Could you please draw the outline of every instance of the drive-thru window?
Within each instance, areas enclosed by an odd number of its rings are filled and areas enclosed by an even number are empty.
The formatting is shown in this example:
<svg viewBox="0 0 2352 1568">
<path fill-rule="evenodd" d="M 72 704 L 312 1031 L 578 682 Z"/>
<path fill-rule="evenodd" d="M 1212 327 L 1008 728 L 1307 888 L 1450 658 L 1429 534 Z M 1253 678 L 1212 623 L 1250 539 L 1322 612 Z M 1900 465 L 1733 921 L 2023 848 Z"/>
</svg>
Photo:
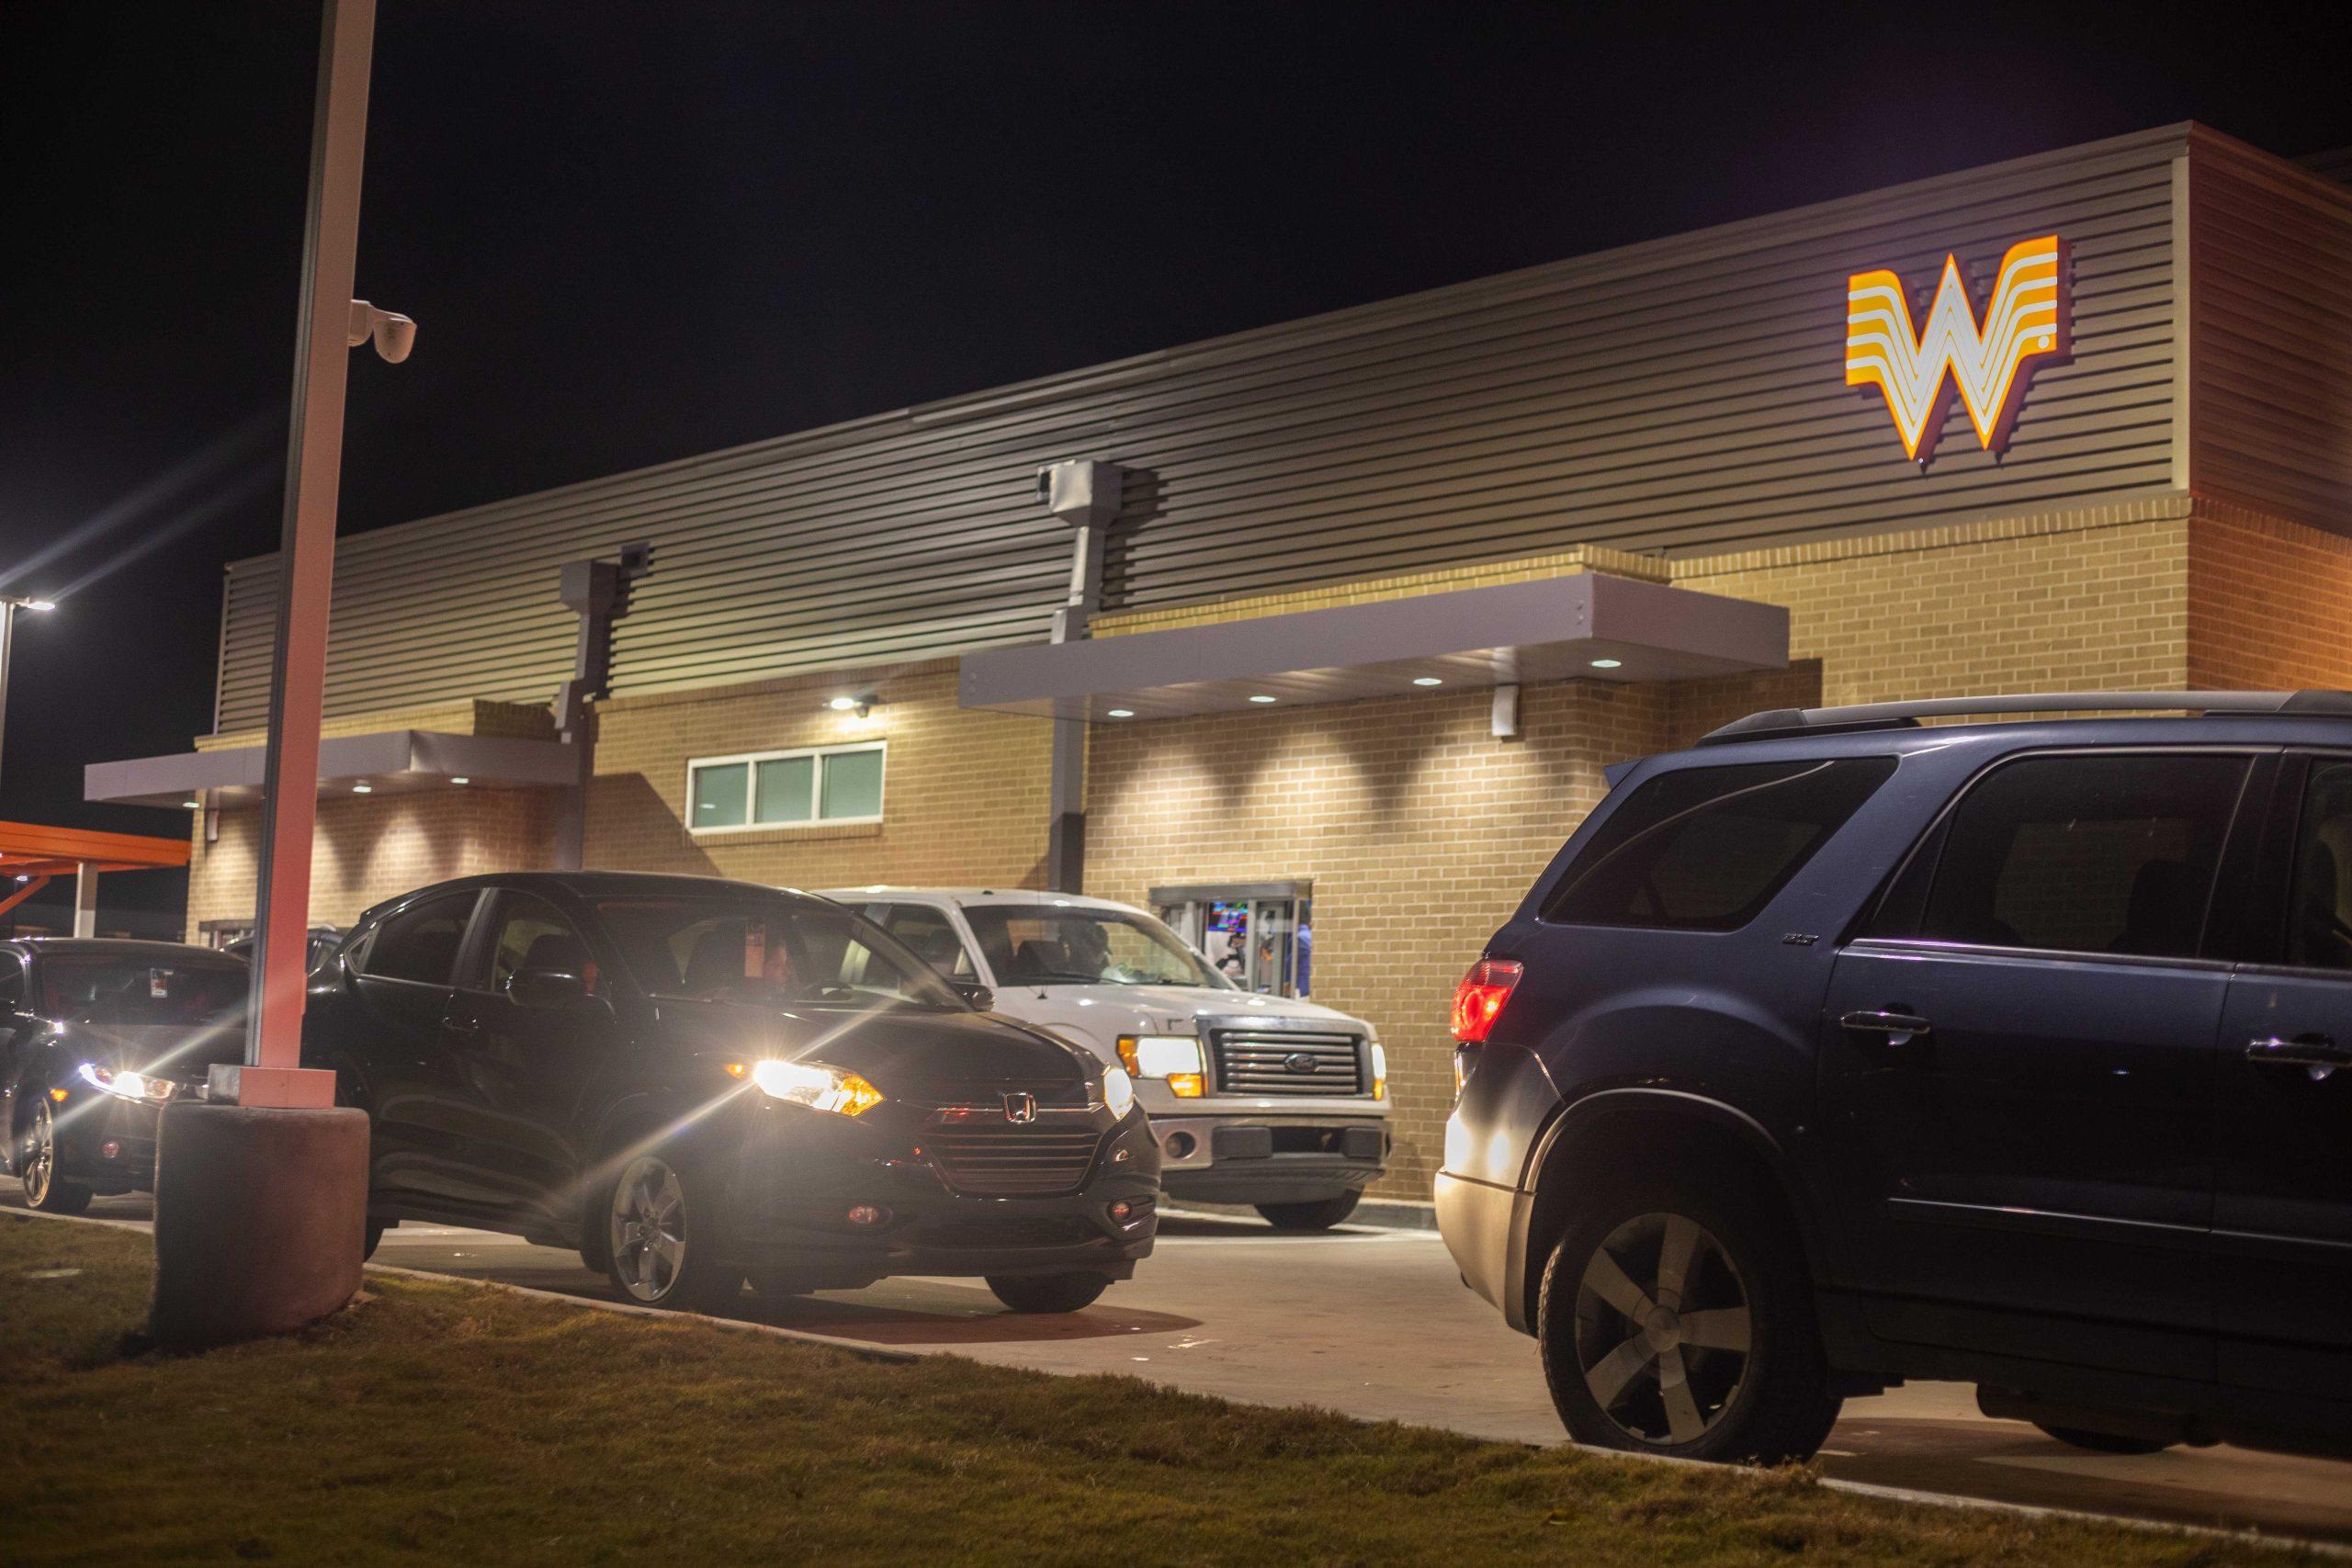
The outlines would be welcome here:
<svg viewBox="0 0 2352 1568">
<path fill-rule="evenodd" d="M 1303 880 L 1154 887 L 1150 901 L 1162 920 L 1209 960 L 1229 980 L 1245 990 L 1301 998 L 1312 995 L 1312 885 Z"/>
</svg>

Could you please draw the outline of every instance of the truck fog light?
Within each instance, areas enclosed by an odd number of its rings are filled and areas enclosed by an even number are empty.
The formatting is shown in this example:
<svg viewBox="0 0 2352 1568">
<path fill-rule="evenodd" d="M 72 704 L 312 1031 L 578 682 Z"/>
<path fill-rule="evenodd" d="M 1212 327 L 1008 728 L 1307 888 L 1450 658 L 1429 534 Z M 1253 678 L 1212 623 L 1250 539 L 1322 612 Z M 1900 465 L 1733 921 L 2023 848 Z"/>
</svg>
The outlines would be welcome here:
<svg viewBox="0 0 2352 1568">
<path fill-rule="evenodd" d="M 1178 1131 L 1168 1134 L 1163 1145 L 1166 1153 L 1171 1157 L 1179 1159 L 1188 1157 L 1196 1150 L 1197 1142 L 1193 1135 L 1188 1132 Z"/>
<path fill-rule="evenodd" d="M 851 1225 L 861 1227 L 870 1227 L 888 1223 L 892 1213 L 886 1208 L 869 1204 L 858 1204 L 848 1209 L 844 1217 Z"/>
</svg>

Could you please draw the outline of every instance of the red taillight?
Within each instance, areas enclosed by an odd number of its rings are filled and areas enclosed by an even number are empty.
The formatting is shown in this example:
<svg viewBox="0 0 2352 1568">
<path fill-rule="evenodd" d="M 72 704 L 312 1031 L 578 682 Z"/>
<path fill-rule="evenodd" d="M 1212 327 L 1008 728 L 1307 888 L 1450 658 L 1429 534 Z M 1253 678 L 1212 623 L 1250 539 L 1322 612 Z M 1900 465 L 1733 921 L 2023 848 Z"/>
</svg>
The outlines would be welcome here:
<svg viewBox="0 0 2352 1568">
<path fill-rule="evenodd" d="M 1458 987 L 1453 1006 L 1452 1025 L 1454 1038 L 1467 1043 L 1484 1043 L 1524 971 L 1518 961 L 1486 959 L 1474 964 Z"/>
</svg>

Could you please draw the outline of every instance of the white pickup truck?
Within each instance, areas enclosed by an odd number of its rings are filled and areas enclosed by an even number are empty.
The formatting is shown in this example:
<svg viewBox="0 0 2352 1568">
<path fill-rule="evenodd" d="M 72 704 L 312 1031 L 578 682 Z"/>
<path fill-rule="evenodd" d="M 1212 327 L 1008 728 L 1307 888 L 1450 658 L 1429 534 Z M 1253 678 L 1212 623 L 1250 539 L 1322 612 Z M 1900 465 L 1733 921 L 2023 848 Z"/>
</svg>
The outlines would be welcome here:
<svg viewBox="0 0 2352 1568">
<path fill-rule="evenodd" d="M 1322 1230 L 1343 1220 L 1383 1168 L 1390 1145 L 1385 1053 L 1369 1023 L 1308 1001 L 1239 990 L 1150 912 L 1110 900 L 1035 891 L 872 886 L 824 894 L 876 920 L 955 983 L 989 987 L 996 1012 L 1055 1032 L 1129 1070 L 1162 1150 L 1164 1191 L 1176 1200 L 1250 1204 L 1278 1227 Z"/>
</svg>

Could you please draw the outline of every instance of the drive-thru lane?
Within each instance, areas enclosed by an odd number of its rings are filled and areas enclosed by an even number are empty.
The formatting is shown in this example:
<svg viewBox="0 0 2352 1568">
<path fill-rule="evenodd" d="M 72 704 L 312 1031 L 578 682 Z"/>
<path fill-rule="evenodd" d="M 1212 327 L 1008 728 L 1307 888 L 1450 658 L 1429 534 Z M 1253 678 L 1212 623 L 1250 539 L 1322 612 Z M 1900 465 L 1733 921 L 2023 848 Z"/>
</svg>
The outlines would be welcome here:
<svg viewBox="0 0 2352 1568">
<path fill-rule="evenodd" d="M 1555 1443 L 1565 1437 L 1544 1393 L 1532 1346 L 1463 1288 L 1433 1233 L 1351 1227 L 1319 1235 L 1282 1235 L 1252 1221 L 1170 1215 L 1154 1258 L 1091 1309 L 1066 1316 L 1025 1316 L 1006 1312 L 978 1280 L 895 1279 L 862 1291 L 765 1303 L 746 1292 L 735 1315 L 843 1339 L 915 1350 L 942 1350 L 1056 1372 L 1123 1372 L 1239 1401 L 1317 1405 L 1508 1440 Z M 1922 1491 L 2352 1543 L 2352 1465 L 2218 1448 L 2132 1458 L 2096 1456 L 2067 1448 L 2020 1424 L 1985 1420 L 1962 1385 L 1917 1384 L 1848 1405 L 1821 1461 L 1829 1475 Z M 410 1224 L 387 1233 L 376 1261 L 602 1299 L 615 1292 L 573 1255 L 485 1233 Z M 93 1214 L 143 1220 L 146 1198 L 99 1200 Z"/>
</svg>

